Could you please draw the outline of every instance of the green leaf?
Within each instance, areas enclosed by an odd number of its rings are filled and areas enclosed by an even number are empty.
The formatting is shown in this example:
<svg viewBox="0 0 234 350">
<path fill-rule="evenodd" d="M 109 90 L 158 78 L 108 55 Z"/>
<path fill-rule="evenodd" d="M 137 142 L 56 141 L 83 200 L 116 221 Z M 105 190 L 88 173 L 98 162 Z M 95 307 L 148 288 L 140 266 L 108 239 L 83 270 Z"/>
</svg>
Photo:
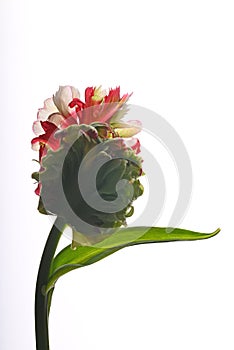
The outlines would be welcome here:
<svg viewBox="0 0 234 350">
<path fill-rule="evenodd" d="M 208 234 L 197 232 L 176 228 L 177 229 L 169 228 L 145 227 L 131 227 L 129 228 L 124 228 L 119 230 L 103 241 L 92 246 L 79 246 L 74 250 L 69 246 L 65 248 L 55 257 L 52 265 L 51 272 L 47 287 L 47 292 L 52 288 L 59 277 L 72 270 L 92 264 L 125 247 L 140 244 L 165 242 L 180 241 L 188 241 L 206 239 L 214 236 L 220 232 L 220 228 L 212 233 Z"/>
</svg>

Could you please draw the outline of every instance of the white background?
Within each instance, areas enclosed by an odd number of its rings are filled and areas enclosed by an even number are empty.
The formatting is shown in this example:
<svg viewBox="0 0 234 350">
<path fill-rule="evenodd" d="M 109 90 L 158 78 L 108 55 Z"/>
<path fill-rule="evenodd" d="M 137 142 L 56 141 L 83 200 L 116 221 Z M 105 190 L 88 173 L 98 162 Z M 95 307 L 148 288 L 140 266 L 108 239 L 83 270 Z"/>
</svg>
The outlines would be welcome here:
<svg viewBox="0 0 234 350">
<path fill-rule="evenodd" d="M 43 247 L 52 223 L 36 211 L 37 199 L 33 192 L 35 187 L 29 175 L 36 168 L 31 159 L 37 155 L 30 149 L 30 141 L 33 136 L 31 129 L 37 110 L 57 89 L 59 85 L 71 84 L 83 91 L 86 86 L 101 85 L 107 88 L 121 85 L 122 93 L 134 91 L 130 102 L 152 109 L 170 122 L 184 141 L 192 161 L 194 181 L 192 202 L 181 227 L 210 233 L 220 226 L 223 231 L 212 240 L 140 246 L 126 249 L 92 266 L 72 272 L 59 281 L 54 296 L 50 322 L 51 350 L 80 349 L 120 349 L 200 350 L 215 349 L 234 350 L 234 304 L 233 268 L 234 264 L 233 211 L 233 133 L 234 53 L 233 49 L 234 15 L 233 1 L 181 1 L 95 1 L 1 0 L 1 211 L 2 215 L 0 265 L 1 272 L 0 301 L 0 347 L 4 350 L 35 350 L 34 331 L 34 292 L 36 275 Z M 168 191 L 167 204 L 158 225 L 167 225 L 175 197 Z M 172 163 L 164 168 L 169 190 L 178 186 Z M 65 238 L 63 244 L 68 244 Z"/>
</svg>

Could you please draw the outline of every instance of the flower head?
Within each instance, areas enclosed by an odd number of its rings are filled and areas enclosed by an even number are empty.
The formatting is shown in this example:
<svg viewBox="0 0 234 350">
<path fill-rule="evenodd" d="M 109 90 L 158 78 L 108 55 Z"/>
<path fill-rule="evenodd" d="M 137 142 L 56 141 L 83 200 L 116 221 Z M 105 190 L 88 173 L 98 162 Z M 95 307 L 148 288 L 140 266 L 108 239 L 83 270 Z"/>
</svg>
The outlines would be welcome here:
<svg viewBox="0 0 234 350">
<path fill-rule="evenodd" d="M 140 131 L 141 127 L 140 123 L 136 121 L 123 122 L 122 117 L 127 112 L 126 103 L 130 95 L 126 94 L 121 97 L 119 87 L 112 89 L 107 93 L 99 87 L 90 87 L 86 89 L 84 103 L 80 98 L 78 90 L 69 86 L 60 87 L 53 97 L 46 100 L 43 108 L 39 109 L 37 121 L 33 125 L 33 129 L 37 136 L 32 141 L 32 147 L 39 152 L 39 160 L 41 167 L 38 173 L 33 173 L 33 178 L 38 181 L 38 186 L 35 192 L 40 196 L 38 210 L 43 213 L 56 215 L 64 218 L 67 223 L 76 230 L 82 231 L 82 223 L 95 227 L 94 231 L 106 228 L 118 227 L 126 223 L 126 217 L 132 215 L 133 211 L 132 202 L 143 193 L 143 188 L 138 179 L 142 172 L 141 166 L 142 160 L 137 154 L 140 150 L 140 144 L 138 139 L 131 137 Z M 82 176 L 77 183 L 77 173 L 82 173 Z M 99 207 L 104 200 L 104 207 Z M 97 189 L 95 198 L 95 189 Z"/>
<path fill-rule="evenodd" d="M 136 121 L 123 122 L 122 119 L 127 110 L 125 102 L 126 103 L 130 96 L 129 94 L 125 94 L 120 98 L 120 88 L 110 89 L 108 94 L 99 87 L 88 87 L 85 91 L 85 100 L 84 102 L 80 100 L 80 94 L 78 90 L 71 86 L 60 86 L 59 89 L 52 98 L 45 100 L 44 107 L 38 110 L 37 119 L 33 124 L 33 131 L 37 136 L 32 141 L 32 148 L 37 151 L 40 150 L 40 158 L 43 154 L 45 155 L 48 148 L 55 149 L 59 147 L 59 142 L 54 142 L 53 137 L 54 133 L 59 129 L 63 129 L 74 124 L 90 124 L 93 122 L 99 122 L 106 123 L 121 137 L 131 137 L 141 130 L 141 126 L 140 122 Z M 48 142 L 51 136 L 53 138 Z"/>
</svg>

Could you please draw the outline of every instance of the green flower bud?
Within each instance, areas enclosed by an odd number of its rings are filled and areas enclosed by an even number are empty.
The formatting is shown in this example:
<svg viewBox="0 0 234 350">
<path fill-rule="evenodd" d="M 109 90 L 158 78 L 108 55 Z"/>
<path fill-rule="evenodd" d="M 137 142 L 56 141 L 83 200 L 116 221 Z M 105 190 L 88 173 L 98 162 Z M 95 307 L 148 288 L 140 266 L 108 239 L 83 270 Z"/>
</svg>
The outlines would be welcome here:
<svg viewBox="0 0 234 350">
<path fill-rule="evenodd" d="M 41 184 L 40 204 L 39 211 L 62 217 L 67 224 L 93 241 L 105 235 L 112 229 L 126 224 L 126 218 L 133 214 L 133 203 L 143 192 L 143 187 L 138 179 L 142 173 L 142 159 L 136 155 L 135 151 L 127 146 L 123 139 L 117 137 L 109 138 L 111 131 L 105 123 L 94 123 L 90 125 L 73 125 L 56 133 L 56 137 L 60 139 L 60 148 L 54 152 L 51 148 L 42 159 L 42 169 L 39 174 L 39 180 Z"/>
</svg>

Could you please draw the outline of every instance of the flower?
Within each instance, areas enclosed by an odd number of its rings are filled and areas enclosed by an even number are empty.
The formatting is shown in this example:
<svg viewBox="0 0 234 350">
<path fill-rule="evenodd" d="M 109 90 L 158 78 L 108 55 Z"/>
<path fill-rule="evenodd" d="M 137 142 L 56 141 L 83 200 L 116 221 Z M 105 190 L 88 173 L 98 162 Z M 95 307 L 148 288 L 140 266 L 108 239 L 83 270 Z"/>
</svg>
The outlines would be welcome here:
<svg viewBox="0 0 234 350">
<path fill-rule="evenodd" d="M 111 123 L 119 117 L 116 113 L 127 101 L 131 95 L 126 94 L 120 97 L 120 86 L 115 89 L 110 89 L 108 94 L 99 87 L 90 87 L 85 90 L 85 102 L 82 102 L 79 98 L 75 98 L 70 102 L 69 106 L 72 108 L 76 107 L 76 111 L 79 119 L 80 124 L 89 124 L 93 121 L 98 121 L 106 123 Z M 89 108 L 94 107 L 96 108 Z"/>
<path fill-rule="evenodd" d="M 85 91 L 85 102 L 80 101 L 80 94 L 78 90 L 71 86 L 60 86 L 59 89 L 52 98 L 45 100 L 44 107 L 38 110 L 37 119 L 33 124 L 33 130 L 37 137 L 32 140 L 32 148 L 38 151 L 40 147 L 45 148 L 51 148 L 51 144 L 48 142 L 49 136 L 53 136 L 57 129 L 62 129 L 74 124 L 90 124 L 93 122 L 97 122 L 108 123 L 116 132 L 121 137 L 131 137 L 140 131 L 141 127 L 140 122 L 136 121 L 123 122 L 121 119 L 127 110 L 126 105 L 125 104 L 131 95 L 125 94 L 120 98 L 120 86 L 114 89 L 110 89 L 108 94 L 99 87 L 88 87 Z M 47 124 L 43 124 L 46 120 Z M 57 142 L 55 146 L 59 146 Z"/>
<path fill-rule="evenodd" d="M 67 128 L 71 125 L 90 124 L 100 122 L 109 126 L 109 137 L 117 136 L 126 138 L 130 138 L 141 130 L 141 122 L 134 120 L 123 123 L 122 118 L 127 111 L 126 103 L 132 94 L 124 94 L 121 98 L 120 93 L 120 86 L 114 89 L 110 89 L 108 93 L 100 87 L 88 87 L 85 91 L 85 102 L 80 101 L 80 94 L 78 90 L 71 86 L 60 86 L 58 91 L 52 97 L 45 100 L 43 108 L 38 109 L 37 119 L 33 124 L 33 130 L 36 135 L 31 142 L 33 150 L 39 151 L 39 162 L 41 163 L 42 157 L 46 155 L 48 149 L 58 150 L 60 144 L 60 140 L 55 135 L 57 131 Z M 131 146 L 137 153 L 140 152 L 140 144 L 138 138 L 130 139 Z M 36 190 L 36 194 L 40 194 L 40 183 Z M 107 132 L 107 127 L 102 130 Z"/>
</svg>

